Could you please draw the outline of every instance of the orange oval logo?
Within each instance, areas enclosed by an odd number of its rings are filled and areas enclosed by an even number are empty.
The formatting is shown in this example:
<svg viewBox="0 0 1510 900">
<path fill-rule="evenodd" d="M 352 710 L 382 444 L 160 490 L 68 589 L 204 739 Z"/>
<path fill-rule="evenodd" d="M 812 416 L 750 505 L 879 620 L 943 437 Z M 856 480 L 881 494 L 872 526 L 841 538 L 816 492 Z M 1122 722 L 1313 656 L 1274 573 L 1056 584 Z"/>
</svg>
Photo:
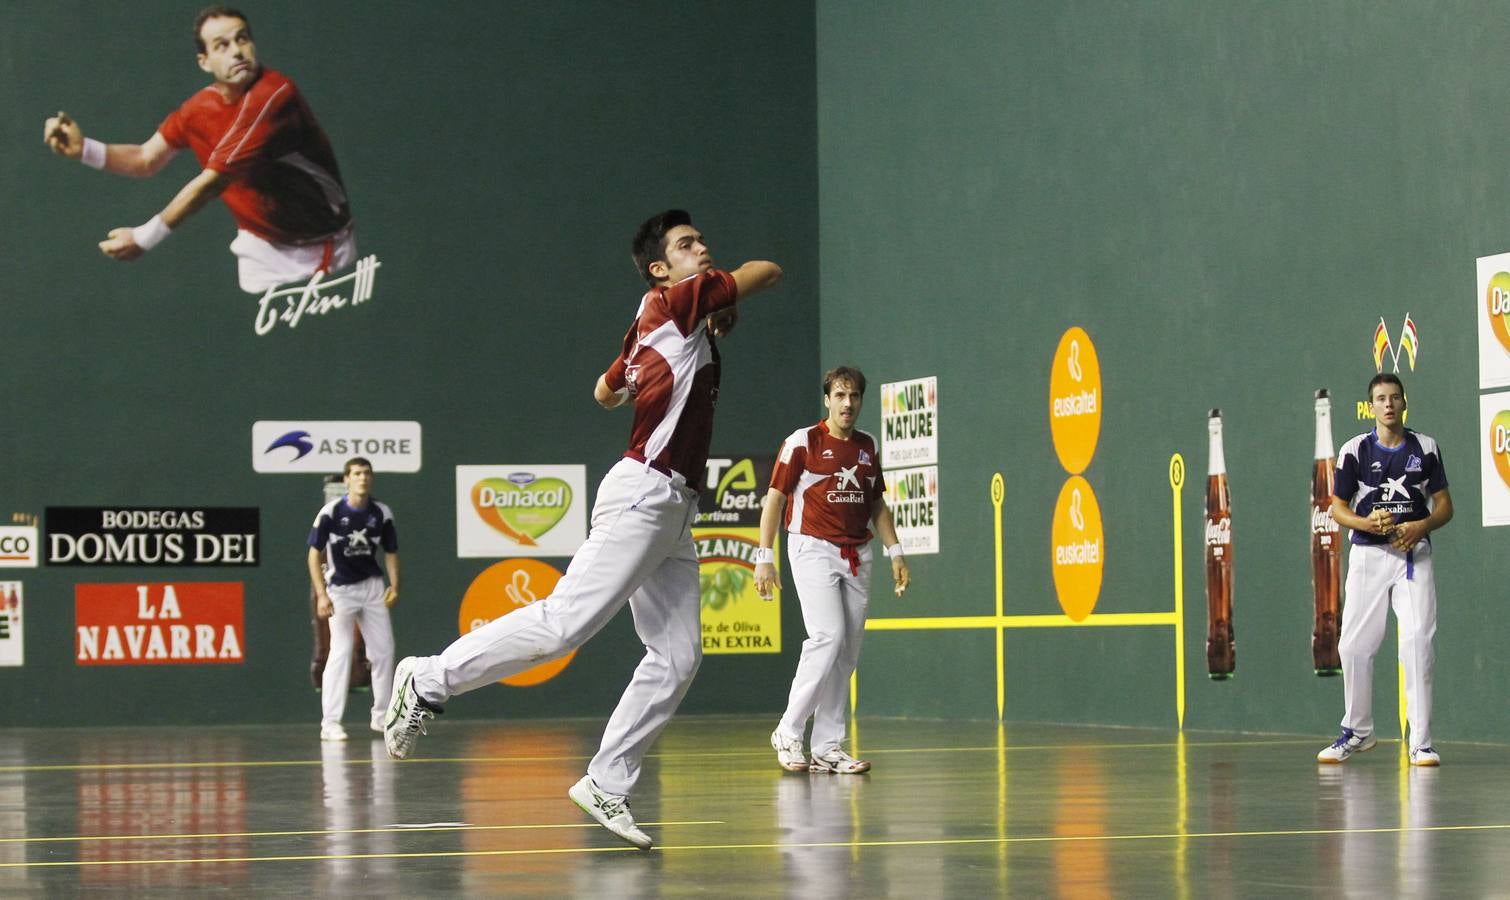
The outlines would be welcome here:
<svg viewBox="0 0 1510 900">
<path fill-rule="evenodd" d="M 1052 566 L 1053 578 L 1060 606 L 1072 621 L 1080 622 L 1092 613 L 1099 597 L 1105 554 L 1105 540 L 1098 502 L 1091 486 L 1083 477 L 1075 475 L 1066 480 L 1056 504 L 1052 526 Z"/>
<path fill-rule="evenodd" d="M 1062 336 L 1055 354 L 1051 370 L 1049 408 L 1052 440 L 1060 463 L 1070 474 L 1077 475 L 1085 471 L 1094 455 L 1098 441 L 1101 421 L 1102 401 L 1101 373 L 1095 348 L 1087 333 L 1079 327 L 1072 327 Z"/>
<path fill-rule="evenodd" d="M 1490 424 L 1488 436 L 1489 447 L 1496 471 L 1506 486 L 1510 488 L 1510 410 L 1501 410 L 1495 415 Z"/>
<path fill-rule="evenodd" d="M 458 619 L 459 634 L 465 635 L 489 622 L 550 596 L 562 574 L 550 565 L 531 558 L 508 559 L 492 565 L 477 576 L 467 590 L 461 602 Z M 559 658 L 546 662 L 525 671 L 501 679 L 500 683 L 515 686 L 532 686 L 548 681 L 566 668 L 576 654 L 574 650 Z"/>
<path fill-rule="evenodd" d="M 1510 353 L 1510 273 L 1498 272 L 1489 280 L 1485 294 L 1486 311 L 1492 332 L 1505 350 Z"/>
</svg>

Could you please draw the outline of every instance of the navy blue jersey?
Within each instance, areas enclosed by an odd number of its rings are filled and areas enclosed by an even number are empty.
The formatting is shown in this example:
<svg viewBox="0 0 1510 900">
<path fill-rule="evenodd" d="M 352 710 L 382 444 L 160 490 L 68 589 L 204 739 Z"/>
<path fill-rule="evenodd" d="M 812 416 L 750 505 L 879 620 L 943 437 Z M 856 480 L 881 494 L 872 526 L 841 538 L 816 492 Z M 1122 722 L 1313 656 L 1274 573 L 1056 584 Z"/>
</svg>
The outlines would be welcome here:
<svg viewBox="0 0 1510 900">
<path fill-rule="evenodd" d="M 1393 514 L 1397 522 L 1425 519 L 1430 511 L 1428 500 L 1434 494 L 1448 487 L 1444 464 L 1436 440 L 1426 435 L 1405 428 L 1405 440 L 1400 446 L 1388 449 L 1379 443 L 1376 431 L 1361 434 L 1348 441 L 1339 451 L 1333 493 L 1349 505 L 1356 514 L 1366 517 L 1375 509 L 1383 509 Z M 1353 544 L 1372 545 L 1388 544 L 1388 537 L 1355 529 L 1350 537 Z"/>
<path fill-rule="evenodd" d="M 314 522 L 308 540 L 309 546 L 323 552 L 327 585 L 354 584 L 382 574 L 374 554 L 379 545 L 387 553 L 397 553 L 398 546 L 391 508 L 371 497 L 363 509 L 351 508 L 345 496 L 329 503 L 321 509 Z"/>
</svg>

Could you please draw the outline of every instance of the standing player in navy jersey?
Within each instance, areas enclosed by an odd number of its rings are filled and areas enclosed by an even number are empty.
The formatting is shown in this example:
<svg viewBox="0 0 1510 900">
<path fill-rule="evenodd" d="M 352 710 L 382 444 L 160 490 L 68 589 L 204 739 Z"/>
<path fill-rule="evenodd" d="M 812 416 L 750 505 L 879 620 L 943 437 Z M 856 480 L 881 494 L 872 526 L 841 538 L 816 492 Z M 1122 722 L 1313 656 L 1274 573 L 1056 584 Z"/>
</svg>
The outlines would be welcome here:
<svg viewBox="0 0 1510 900">
<path fill-rule="evenodd" d="M 366 458 L 356 457 L 346 461 L 343 472 L 348 494 L 325 505 L 318 513 L 309 536 L 308 569 L 317 598 L 317 615 L 329 619 L 330 647 L 322 679 L 322 741 L 345 741 L 348 735 L 340 724 L 346 704 L 354 643 L 353 624 L 361 631 L 370 667 L 373 702 L 370 720 L 371 730 L 381 733 L 393 672 L 394 641 L 389 610 L 398 600 L 400 571 L 397 538 L 391 508 L 371 496 L 372 466 Z M 380 547 L 388 578 L 386 589 L 376 556 Z"/>
<path fill-rule="evenodd" d="M 80 126 L 63 111 L 44 122 L 44 142 L 55 152 L 95 168 L 142 179 L 157 174 L 180 149 L 191 149 L 202 168 L 155 217 L 135 228 L 114 228 L 99 246 L 106 255 L 121 261 L 134 260 L 163 241 L 173 229 L 218 196 L 227 205 L 237 223 L 238 235 L 229 247 L 238 258 L 240 288 L 252 294 L 312 276 L 316 270 L 337 271 L 356 259 L 350 209 L 331 143 L 291 79 L 260 65 L 247 16 L 230 7 L 216 6 L 201 11 L 193 27 L 198 64 L 214 81 L 183 102 L 144 144 L 105 144 L 83 136 Z"/>
<path fill-rule="evenodd" d="M 1453 511 L 1444 464 L 1435 439 L 1403 427 L 1406 398 L 1398 376 L 1382 372 L 1369 382 L 1368 397 L 1377 428 L 1347 441 L 1338 455 L 1331 514 L 1338 523 L 1352 529 L 1339 650 L 1343 667 L 1345 710 L 1340 736 L 1317 755 L 1320 763 L 1340 763 L 1375 746 L 1372 700 L 1373 661 L 1383 638 L 1389 609 L 1392 604 L 1396 616 L 1409 722 L 1410 764 L 1436 767 L 1441 760 L 1432 745 L 1430 727 L 1436 610 L 1432 545 L 1428 534 L 1451 520 Z"/>
<path fill-rule="evenodd" d="M 626 800 L 641 772 L 641 759 L 678 707 L 702 659 L 698 562 L 689 528 L 699 508 L 694 487 L 705 470 L 719 380 L 719 356 L 709 334 L 709 326 L 726 328 L 736 303 L 776 283 L 782 272 L 773 262 L 749 261 L 729 273 L 715 268 L 707 245 L 685 211 L 670 209 L 642 223 L 633 240 L 634 261 L 648 285 L 617 357 L 597 380 L 593 397 L 606 409 L 630 402 L 634 410 L 628 449 L 599 484 L 589 535 L 551 595 L 460 637 L 438 656 L 405 658 L 398 664 L 386 726 L 386 748 L 395 759 L 408 757 L 425 724 L 448 699 L 566 654 L 592 637 L 628 602 L 645 654 L 607 724 L 598 753 L 588 764 L 587 775 L 568 791 L 570 798 L 618 837 L 646 850 L 652 839 L 636 826 Z"/>
<path fill-rule="evenodd" d="M 780 765 L 787 770 L 856 775 L 870 770 L 870 762 L 850 756 L 843 748 L 849 679 L 858 661 L 868 603 L 872 557 L 870 524 L 890 557 L 895 593 L 901 596 L 911 579 L 883 493 L 885 488 L 873 436 L 855 428 L 867 381 L 858 369 L 839 366 L 824 375 L 824 403 L 829 415 L 816 425 L 793 432 L 781 446 L 761 516 L 760 547 L 754 556 L 756 589 L 768 601 L 777 582 L 773 547 L 784 512 L 789 560 L 807 631 L 786 710 L 770 739 Z M 803 753 L 803 736 L 809 716 L 813 720 L 810 758 Z"/>
</svg>

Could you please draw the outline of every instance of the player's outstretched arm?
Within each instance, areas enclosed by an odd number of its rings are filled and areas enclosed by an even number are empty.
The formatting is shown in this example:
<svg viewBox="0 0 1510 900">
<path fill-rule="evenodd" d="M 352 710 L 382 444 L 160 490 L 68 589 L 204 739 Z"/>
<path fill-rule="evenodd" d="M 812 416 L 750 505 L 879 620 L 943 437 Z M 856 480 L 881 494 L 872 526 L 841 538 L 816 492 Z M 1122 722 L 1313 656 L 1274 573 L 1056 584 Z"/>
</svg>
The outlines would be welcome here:
<svg viewBox="0 0 1510 900">
<path fill-rule="evenodd" d="M 735 280 L 738 292 L 738 300 L 742 301 L 754 294 L 774 286 L 782 276 L 782 269 L 777 264 L 768 261 L 757 260 L 744 263 L 730 273 Z"/>
<path fill-rule="evenodd" d="M 44 122 L 44 143 L 54 152 L 63 157 L 80 161 L 94 168 L 132 177 L 144 178 L 154 175 L 163 168 L 176 152 L 158 132 L 142 144 L 105 144 L 83 136 L 80 126 L 61 110 L 56 116 L 50 117 Z"/>
<path fill-rule="evenodd" d="M 231 181 L 230 176 L 212 169 L 204 169 L 201 173 L 184 186 L 162 212 L 141 226 L 112 229 L 105 241 L 99 243 L 100 250 L 108 256 L 119 261 L 128 261 L 136 259 L 165 239 L 172 230 L 224 191 Z"/>
</svg>

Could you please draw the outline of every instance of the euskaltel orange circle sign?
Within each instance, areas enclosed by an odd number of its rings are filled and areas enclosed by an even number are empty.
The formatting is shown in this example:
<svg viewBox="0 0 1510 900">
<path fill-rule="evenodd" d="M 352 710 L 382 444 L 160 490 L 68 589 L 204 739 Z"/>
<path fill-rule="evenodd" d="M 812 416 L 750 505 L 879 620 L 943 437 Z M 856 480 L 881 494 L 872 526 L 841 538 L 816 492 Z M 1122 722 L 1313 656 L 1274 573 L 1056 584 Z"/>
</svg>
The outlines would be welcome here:
<svg viewBox="0 0 1510 900">
<path fill-rule="evenodd" d="M 459 633 L 464 635 L 500 617 L 514 612 L 549 596 L 561 577 L 561 573 L 550 565 L 531 558 L 516 558 L 502 561 L 491 566 L 477 576 L 464 594 L 458 614 Z M 513 686 L 533 686 L 549 680 L 565 669 L 576 654 L 574 650 L 559 658 L 546 662 L 527 670 L 501 679 L 500 683 Z"/>
<path fill-rule="evenodd" d="M 1051 435 L 1058 459 L 1067 472 L 1074 475 L 1082 474 L 1090 463 L 1097 447 L 1102 414 L 1102 388 L 1098 357 L 1089 335 L 1080 327 L 1071 327 L 1061 338 L 1052 363 L 1049 404 Z"/>
</svg>

